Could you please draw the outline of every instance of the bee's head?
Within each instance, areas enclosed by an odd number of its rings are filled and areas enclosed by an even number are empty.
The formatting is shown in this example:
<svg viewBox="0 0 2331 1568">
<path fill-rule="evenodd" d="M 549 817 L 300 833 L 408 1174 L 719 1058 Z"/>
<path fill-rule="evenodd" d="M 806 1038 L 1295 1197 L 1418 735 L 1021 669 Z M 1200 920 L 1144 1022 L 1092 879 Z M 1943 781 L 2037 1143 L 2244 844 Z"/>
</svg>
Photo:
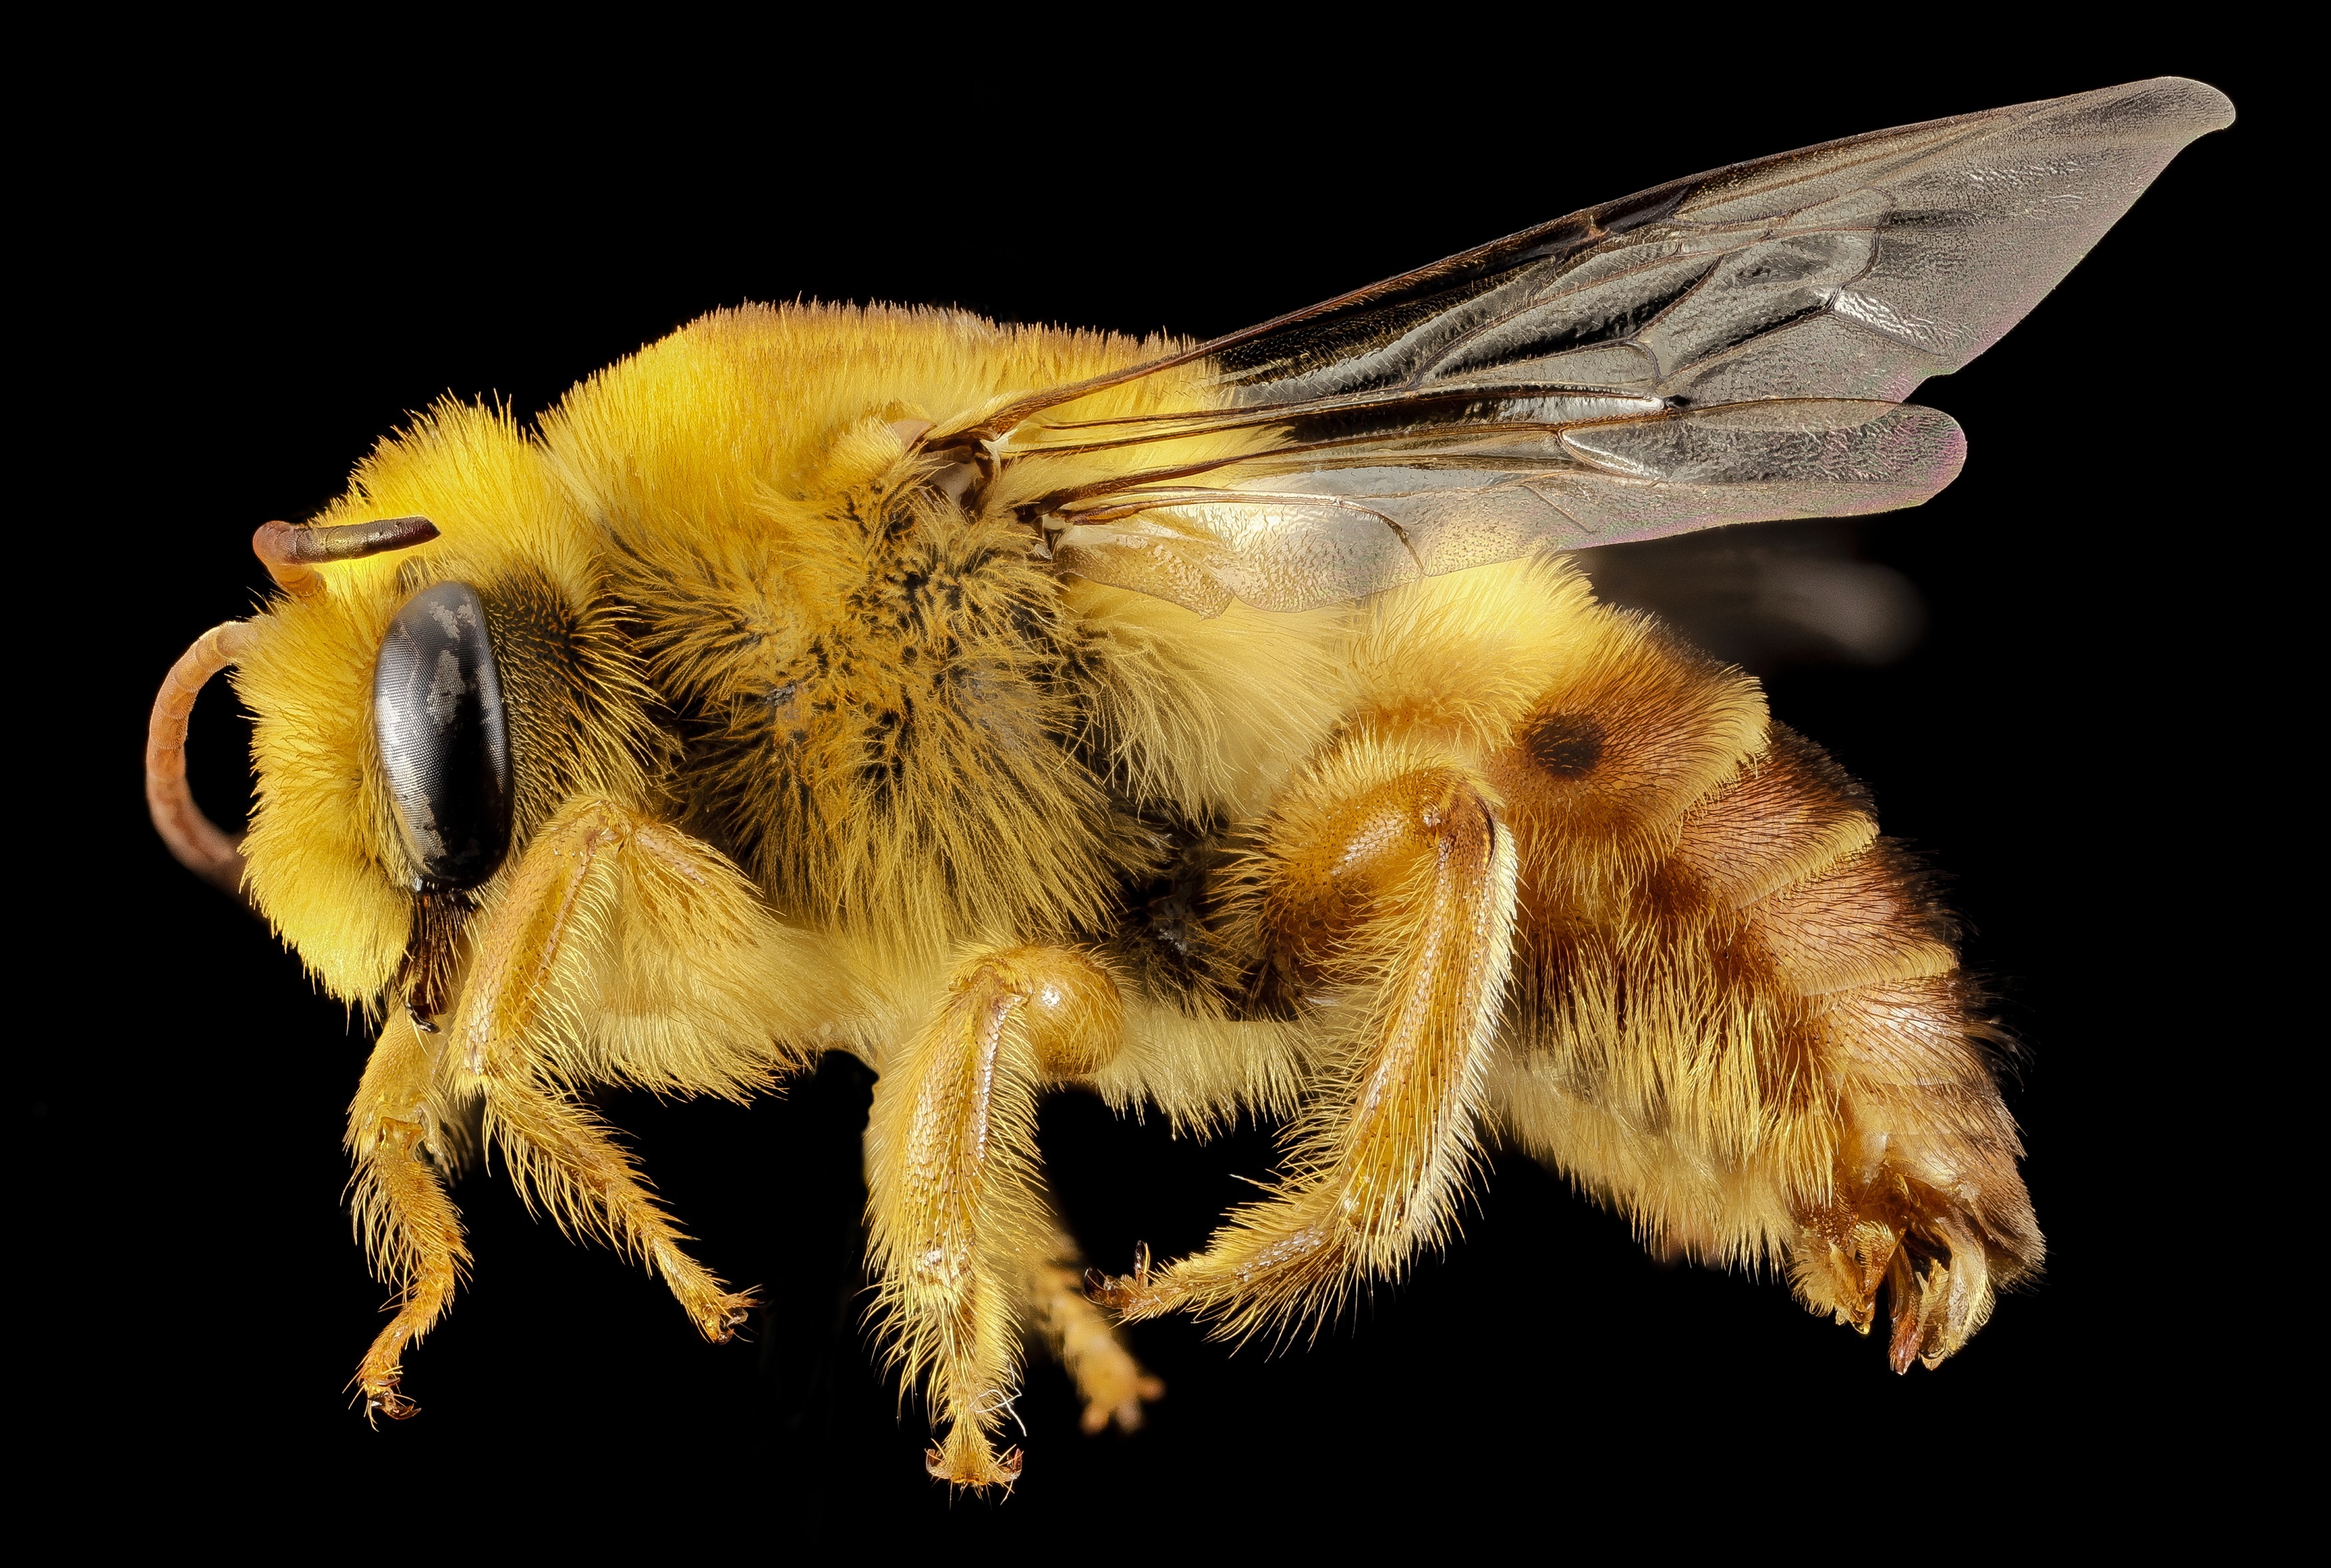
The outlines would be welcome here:
<svg viewBox="0 0 2331 1568">
<path fill-rule="evenodd" d="M 194 870 L 250 898 L 335 996 L 369 1007 L 395 986 L 423 1021 L 442 1009 L 452 978 L 454 941 L 466 911 L 486 898 L 532 828 L 577 793 L 638 800 L 656 746 L 636 670 L 599 591 L 580 518 L 544 473 L 538 449 L 503 416 L 480 408 L 445 407 L 379 449 L 358 470 L 350 493 L 310 527 L 269 523 L 252 542 L 281 593 L 265 613 L 206 633 L 173 670 L 156 706 L 147 746 L 148 797 L 157 826 L 176 856 Z M 196 690 L 227 665 L 253 715 L 257 806 L 240 843 L 201 817 L 186 787 L 183 745 Z"/>
</svg>

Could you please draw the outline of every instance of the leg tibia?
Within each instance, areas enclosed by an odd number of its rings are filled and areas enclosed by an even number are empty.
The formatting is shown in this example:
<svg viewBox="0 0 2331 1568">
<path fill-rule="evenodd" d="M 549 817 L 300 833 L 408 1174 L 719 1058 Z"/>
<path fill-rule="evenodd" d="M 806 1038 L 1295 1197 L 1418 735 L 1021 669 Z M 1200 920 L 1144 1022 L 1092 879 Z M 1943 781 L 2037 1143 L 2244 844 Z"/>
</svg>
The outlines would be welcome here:
<svg viewBox="0 0 2331 1568">
<path fill-rule="evenodd" d="M 700 1333 L 717 1344 L 731 1338 L 756 1303 L 751 1292 L 735 1292 L 682 1250 L 686 1238 L 650 1193 L 629 1157 L 589 1113 L 539 1080 L 498 1070 L 484 1076 L 487 1135 L 503 1153 L 512 1177 L 530 1201 L 540 1201 L 567 1230 L 597 1234 L 627 1256 L 636 1258 L 664 1280 Z"/>
<path fill-rule="evenodd" d="M 1114 981 L 1087 956 L 1060 948 L 1021 947 L 978 954 L 958 965 L 937 1012 L 878 1084 L 869 1132 L 871 1238 L 884 1327 L 906 1382 L 922 1386 L 945 1436 L 929 1460 L 934 1475 L 975 1488 L 1010 1484 L 1019 1474 L 1021 1455 L 994 1446 L 1017 1393 L 1021 1328 L 1017 1311 L 1055 1235 L 1038 1186 L 1034 1144 L 1034 1089 L 1040 1079 L 1087 1071 L 1115 1055 L 1124 1016 Z"/>
<path fill-rule="evenodd" d="M 612 801 L 572 801 L 539 831 L 481 925 L 453 1036 L 467 1086 L 483 1095 L 486 1128 L 529 1201 L 540 1200 L 565 1226 L 603 1237 L 664 1278 L 700 1331 L 716 1342 L 728 1338 L 752 1305 L 684 1251 L 683 1236 L 607 1130 L 569 1097 L 565 1086 L 578 1080 L 628 1080 L 661 1089 L 740 1096 L 783 1059 L 740 996 L 783 939 L 748 885 L 714 850 Z"/>
<path fill-rule="evenodd" d="M 1233 1335 L 1327 1308 L 1364 1278 L 1393 1277 L 1446 1226 L 1461 1186 L 1510 949 L 1516 860 L 1492 797 L 1468 771 L 1423 754 L 1362 742 L 1291 793 L 1268 826 L 1260 870 L 1259 940 L 1282 1002 L 1307 1006 L 1327 997 L 1350 1034 L 1336 1079 L 1299 1130 L 1290 1163 L 1297 1172 L 1269 1202 L 1241 1210 L 1202 1254 L 1110 1287 L 1108 1300 L 1130 1317 L 1184 1307 L 1215 1314 Z"/>
</svg>

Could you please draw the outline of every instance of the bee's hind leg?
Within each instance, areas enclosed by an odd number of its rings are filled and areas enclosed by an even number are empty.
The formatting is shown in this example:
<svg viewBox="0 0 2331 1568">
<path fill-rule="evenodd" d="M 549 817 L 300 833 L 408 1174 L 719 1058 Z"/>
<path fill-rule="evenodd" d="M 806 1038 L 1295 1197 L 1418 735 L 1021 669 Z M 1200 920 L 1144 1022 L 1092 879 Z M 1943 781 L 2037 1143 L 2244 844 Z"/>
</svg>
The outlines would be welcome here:
<svg viewBox="0 0 2331 1568">
<path fill-rule="evenodd" d="M 401 1391 L 402 1356 L 405 1348 L 417 1343 L 447 1310 L 470 1262 L 458 1211 L 446 1193 L 442 1175 L 452 1155 L 438 1072 L 442 1036 L 423 1037 L 401 1010 L 392 1012 L 367 1062 L 349 1117 L 347 1145 L 357 1165 L 352 1187 L 352 1212 L 374 1274 L 398 1288 L 393 1320 L 376 1338 L 360 1364 L 354 1385 L 367 1415 L 403 1419 L 419 1412 Z"/>
<path fill-rule="evenodd" d="M 1080 1423 L 1085 1432 L 1098 1434 L 1113 1423 L 1121 1430 L 1130 1432 L 1143 1425 L 1143 1405 L 1163 1398 L 1166 1384 L 1145 1370 L 1122 1342 L 1118 1333 L 1087 1294 L 1087 1265 L 1073 1240 L 1056 1230 L 1053 1242 L 1030 1271 L 1027 1289 L 1031 1316 L 1051 1351 L 1070 1374 L 1084 1404 Z"/>
<path fill-rule="evenodd" d="M 1294 787 L 1275 809 L 1258 858 L 1260 939 L 1269 965 L 1265 983 L 1289 1000 L 1340 993 L 1341 1065 L 1301 1124 L 1286 1175 L 1264 1200 L 1236 1210 L 1202 1253 L 1105 1284 L 1102 1298 L 1129 1321 L 1182 1309 L 1208 1316 L 1230 1337 L 1287 1328 L 1333 1309 L 1368 1280 L 1396 1278 L 1418 1251 L 1448 1232 L 1467 1177 L 1513 942 L 1517 859 L 1495 795 L 1462 765 L 1426 750 L 1363 740 Z"/>
</svg>

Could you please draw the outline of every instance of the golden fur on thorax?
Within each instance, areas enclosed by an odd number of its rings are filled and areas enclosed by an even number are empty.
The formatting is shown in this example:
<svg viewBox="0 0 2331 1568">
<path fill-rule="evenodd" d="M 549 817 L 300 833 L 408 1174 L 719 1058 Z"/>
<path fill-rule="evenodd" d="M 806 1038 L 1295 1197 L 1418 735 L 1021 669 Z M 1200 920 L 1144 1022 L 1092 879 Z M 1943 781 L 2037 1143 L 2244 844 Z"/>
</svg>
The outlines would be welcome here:
<svg viewBox="0 0 2331 1568">
<path fill-rule="evenodd" d="M 994 325 L 953 312 L 793 306 L 712 315 L 593 378 L 528 432 L 501 412 L 446 404 L 375 451 L 321 523 L 425 513 L 442 537 L 402 553 L 324 567 L 327 593 L 274 607 L 237 679 L 258 720 L 259 804 L 246 847 L 252 896 L 328 991 L 385 1019 L 349 1128 L 369 1249 L 404 1297 L 359 1378 L 376 1408 L 403 1414 L 401 1352 L 442 1314 L 467 1260 L 442 1172 L 470 1114 L 557 1217 L 638 1255 L 717 1337 L 750 1306 L 699 1265 L 576 1089 L 607 1080 L 682 1093 L 751 1094 L 831 1048 L 857 1051 L 881 1072 L 869 1136 L 872 1240 L 887 1343 L 946 1430 L 935 1470 L 966 1486 L 1010 1481 L 1019 1460 L 997 1450 L 1030 1326 L 1068 1359 L 1098 1421 L 1132 1424 L 1156 1392 L 1088 1298 L 1037 1174 L 1033 1098 L 1074 1084 L 1203 1134 L 1249 1109 L 1291 1117 L 1283 1178 L 1198 1256 L 1110 1283 L 1102 1300 L 1126 1317 L 1188 1309 L 1240 1332 L 1303 1324 L 1441 1239 L 1489 1138 L 1505 1136 L 1630 1215 L 1653 1246 L 1721 1263 L 1783 1262 L 1807 1304 L 1866 1329 L 1882 1281 L 1894 1290 L 1896 1364 L 1952 1352 L 2041 1250 L 1948 930 L 1854 788 L 1812 746 L 1771 725 L 1755 683 L 1594 600 L 1558 557 L 1475 569 L 1316 612 L 1213 617 L 1060 573 L 1002 481 L 966 510 L 961 477 L 916 443 L 1030 392 L 1156 356 L 1161 343 Z M 381 782 L 369 712 L 372 668 L 391 616 L 422 584 L 460 579 L 485 601 L 518 756 L 516 842 L 459 936 L 460 997 L 437 1036 L 383 1004 L 414 932 L 414 884 Z M 1194 375 L 1151 376 L 1092 398 L 1090 418 L 1185 407 L 1210 395 Z M 1063 457 L 1047 482 L 1159 458 Z"/>
</svg>

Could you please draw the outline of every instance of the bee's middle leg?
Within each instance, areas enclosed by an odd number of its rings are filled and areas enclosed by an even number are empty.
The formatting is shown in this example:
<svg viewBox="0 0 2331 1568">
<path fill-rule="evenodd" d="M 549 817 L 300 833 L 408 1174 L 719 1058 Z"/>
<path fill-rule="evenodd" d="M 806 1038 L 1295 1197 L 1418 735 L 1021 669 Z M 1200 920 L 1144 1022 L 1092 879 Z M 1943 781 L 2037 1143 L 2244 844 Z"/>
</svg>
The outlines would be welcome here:
<svg viewBox="0 0 2331 1568">
<path fill-rule="evenodd" d="M 1080 1078 L 1102 1067 L 1121 1047 L 1124 1009 L 1115 979 L 1091 959 L 1067 948 L 1028 946 L 986 950 L 956 965 L 939 1009 L 878 1082 L 868 1134 L 872 1250 L 886 1330 L 906 1381 L 924 1386 L 935 1422 L 947 1428 L 928 1463 L 934 1476 L 973 1488 L 1012 1484 L 1022 1469 L 1018 1449 L 999 1453 L 995 1445 L 1017 1397 L 1022 1305 L 1046 1306 L 1031 1283 L 1056 1249 L 1058 1232 L 1042 1198 L 1035 1152 L 1035 1093 L 1041 1080 Z"/>
<path fill-rule="evenodd" d="M 1494 794 L 1464 766 L 1401 747 L 1363 742 L 1301 785 L 1276 813 L 1262 850 L 1260 938 L 1282 1000 L 1302 1003 L 1323 993 L 1339 999 L 1334 1012 L 1351 1031 L 1340 1080 L 1328 1086 L 1299 1131 L 1290 1175 L 1269 1201 L 1238 1211 L 1201 1254 L 1109 1284 L 1103 1297 L 1131 1319 L 1183 1308 L 1215 1316 L 1235 1335 L 1326 1308 L 1365 1278 L 1393 1277 L 1446 1226 L 1461 1187 L 1511 956 L 1516 902 L 1516 851 Z"/>
</svg>

